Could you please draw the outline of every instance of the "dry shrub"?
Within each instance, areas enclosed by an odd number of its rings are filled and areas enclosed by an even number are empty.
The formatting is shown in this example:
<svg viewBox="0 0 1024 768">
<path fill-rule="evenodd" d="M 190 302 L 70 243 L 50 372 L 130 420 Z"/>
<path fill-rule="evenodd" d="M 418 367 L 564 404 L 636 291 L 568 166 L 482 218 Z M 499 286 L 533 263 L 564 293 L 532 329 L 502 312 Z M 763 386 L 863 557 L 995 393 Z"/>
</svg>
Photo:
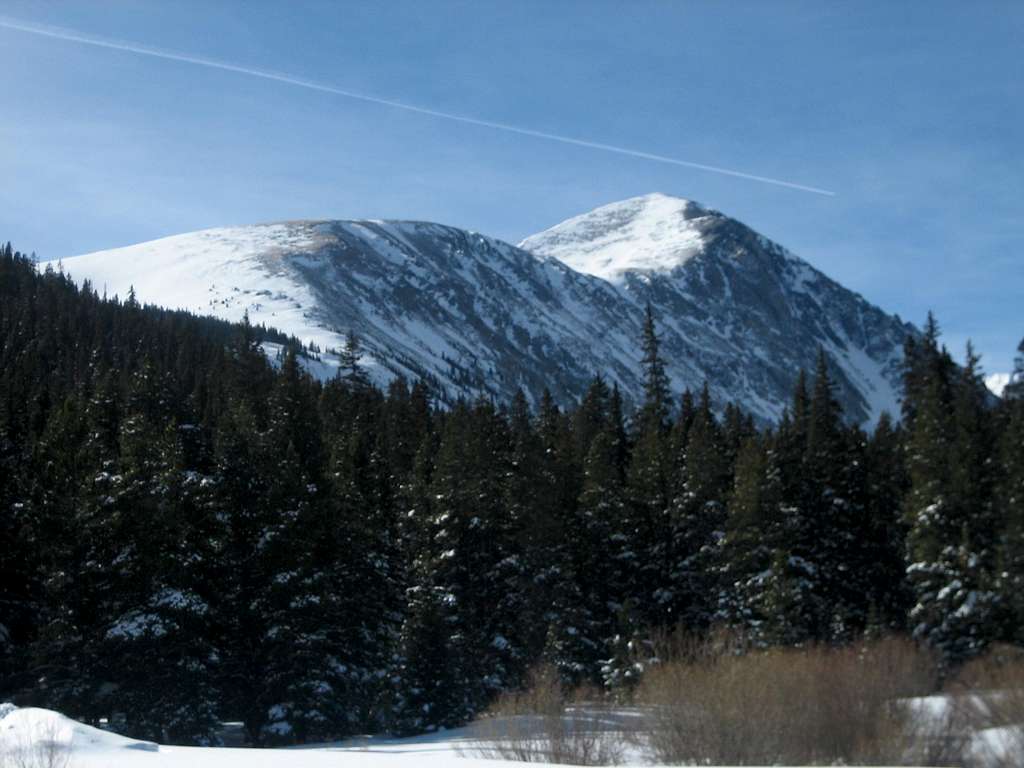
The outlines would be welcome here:
<svg viewBox="0 0 1024 768">
<path fill-rule="evenodd" d="M 5 752 L 0 746 L 0 768 L 62 768 L 68 768 L 71 760 L 71 745 L 63 738 L 64 734 L 57 723 L 47 723 L 41 725 L 19 742 L 11 746 Z"/>
<path fill-rule="evenodd" d="M 1008 767 L 1024 765 L 1024 650 L 1011 646 L 995 646 L 985 657 L 971 661 L 961 669 L 949 686 L 949 694 L 960 716 L 979 737 L 976 741 L 972 758 L 979 765 Z"/>
<path fill-rule="evenodd" d="M 918 762 L 924 750 L 934 757 L 928 763 L 942 762 L 940 750 L 931 748 L 933 723 L 928 733 L 921 730 L 913 711 L 900 701 L 934 691 L 937 668 L 933 658 L 908 641 L 891 637 L 868 645 L 835 649 L 813 648 L 734 653 L 735 646 L 717 641 L 704 651 L 691 647 L 683 657 L 649 670 L 638 698 L 651 709 L 650 745 L 658 763 L 705 763 L 722 765 L 859 763 L 868 764 Z"/>
<path fill-rule="evenodd" d="M 502 695 L 473 727 L 475 747 L 470 751 L 477 756 L 494 759 L 579 765 L 583 766 L 620 764 L 623 758 L 625 737 L 608 707 L 595 692 L 581 689 L 567 694 L 560 684 L 557 672 L 551 667 L 541 667 L 530 675 L 527 688 Z"/>
<path fill-rule="evenodd" d="M 51 741 L 37 741 L 31 745 L 13 750 L 8 757 L 11 768 L 68 768 L 70 761 L 70 750 L 66 745 Z"/>
</svg>

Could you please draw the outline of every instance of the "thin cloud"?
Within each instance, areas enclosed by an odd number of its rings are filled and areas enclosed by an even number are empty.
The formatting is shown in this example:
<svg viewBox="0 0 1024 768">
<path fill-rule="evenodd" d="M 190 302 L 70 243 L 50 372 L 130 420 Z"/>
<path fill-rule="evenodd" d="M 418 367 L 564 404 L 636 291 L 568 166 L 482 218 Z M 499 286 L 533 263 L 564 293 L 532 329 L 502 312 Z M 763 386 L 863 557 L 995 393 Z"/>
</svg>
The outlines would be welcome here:
<svg viewBox="0 0 1024 768">
<path fill-rule="evenodd" d="M 0 28 L 98 47 L 216 69 L 268 80 L 433 117 L 560 143 L 729 176 L 826 196 L 835 196 L 835 192 L 816 187 L 732 169 L 685 160 L 610 144 L 551 133 L 530 128 L 447 112 L 349 90 L 292 75 L 130 42 L 91 35 L 66 28 L 33 24 L 13 19 L 0 17 Z"/>
</svg>

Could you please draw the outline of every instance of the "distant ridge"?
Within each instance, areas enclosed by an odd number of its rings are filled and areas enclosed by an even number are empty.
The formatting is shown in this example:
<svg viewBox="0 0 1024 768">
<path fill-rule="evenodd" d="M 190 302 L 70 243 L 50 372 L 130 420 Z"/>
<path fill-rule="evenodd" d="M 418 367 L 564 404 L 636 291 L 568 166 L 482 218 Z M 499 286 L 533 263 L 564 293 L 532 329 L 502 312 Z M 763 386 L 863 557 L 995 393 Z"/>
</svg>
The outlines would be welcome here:
<svg viewBox="0 0 1024 768">
<path fill-rule="evenodd" d="M 897 411 L 902 341 L 914 329 L 833 281 L 790 252 L 721 213 L 682 198 L 653 194 L 603 206 L 526 239 L 518 247 L 477 233 L 433 223 L 406 221 L 297 221 L 206 230 L 65 259 L 62 266 L 74 276 L 124 296 L 132 285 L 140 300 L 238 320 L 244 315 L 324 348 L 341 348 L 350 329 L 361 338 L 371 374 L 381 385 L 397 375 L 428 380 L 442 401 L 483 396 L 506 399 L 521 387 L 535 403 L 546 387 L 564 404 L 579 397 L 596 371 L 618 384 L 629 399 L 640 398 L 638 342 L 644 306 L 649 302 L 656 313 L 669 375 L 676 390 L 700 388 L 706 379 L 717 406 L 733 400 L 763 421 L 777 420 L 788 401 L 799 368 L 811 369 L 820 346 L 833 364 L 839 397 L 852 421 L 875 421 L 883 410 Z M 332 360 L 328 354 L 314 372 L 324 377 L 333 374 Z"/>
</svg>

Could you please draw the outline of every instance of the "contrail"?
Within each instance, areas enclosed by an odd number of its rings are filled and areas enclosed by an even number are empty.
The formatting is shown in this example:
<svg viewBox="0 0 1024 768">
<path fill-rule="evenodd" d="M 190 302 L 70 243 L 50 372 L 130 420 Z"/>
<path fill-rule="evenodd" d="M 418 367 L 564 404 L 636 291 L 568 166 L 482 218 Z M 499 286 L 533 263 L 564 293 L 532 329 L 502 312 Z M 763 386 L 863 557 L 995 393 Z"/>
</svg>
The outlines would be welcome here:
<svg viewBox="0 0 1024 768">
<path fill-rule="evenodd" d="M 835 192 L 807 185 L 604 143 L 576 138 L 533 129 L 429 108 L 348 90 L 331 85 L 279 72 L 235 64 L 225 61 L 158 48 L 132 42 L 100 37 L 61 27 L 39 25 L 0 17 L 0 27 L 41 36 L 222 70 L 278 82 L 438 118 L 611 153 L 730 176 L 827 196 L 835 196 Z"/>
</svg>

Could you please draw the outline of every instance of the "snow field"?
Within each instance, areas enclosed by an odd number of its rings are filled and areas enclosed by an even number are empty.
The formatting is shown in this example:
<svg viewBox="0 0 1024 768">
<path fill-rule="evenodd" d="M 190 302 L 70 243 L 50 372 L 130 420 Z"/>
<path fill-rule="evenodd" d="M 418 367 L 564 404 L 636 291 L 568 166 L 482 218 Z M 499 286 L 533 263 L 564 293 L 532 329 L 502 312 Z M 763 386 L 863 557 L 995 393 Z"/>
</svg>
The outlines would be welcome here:
<svg viewBox="0 0 1024 768">
<path fill-rule="evenodd" d="M 496 758 L 504 751 L 494 742 L 503 734 L 529 733 L 529 718 L 514 718 L 520 722 L 478 723 L 469 727 L 406 738 L 368 737 L 332 744 L 283 749 L 166 746 L 135 740 L 74 721 L 58 712 L 35 708 L 18 709 L 8 704 L 0 704 L 0 766 L 14 768 L 317 768 L 339 767 L 350 768 L 413 768 L 420 766 L 443 768 L 495 768 L 523 763 Z M 966 735 L 965 754 L 967 766 L 1006 768 L 1017 763 L 1021 741 L 1021 728 L 1000 727 L 979 729 Z M 636 709 L 606 710 L 582 716 L 599 732 L 621 742 L 616 765 L 652 765 L 643 748 L 628 734 L 642 727 L 643 713 Z M 919 722 L 941 724 L 954 706 L 952 697 L 936 695 L 904 702 L 913 709 Z M 556 765 L 537 761 L 536 756 L 529 761 L 536 765 Z M 545 749 L 540 740 L 533 742 L 538 750 Z"/>
<path fill-rule="evenodd" d="M 337 744 L 288 749 L 214 748 L 167 746 L 131 739 L 77 722 L 54 711 L 32 708 L 19 709 L 9 708 L 0 721 L 0 766 L 6 767 L 5 758 L 16 768 L 314 768 L 333 766 L 348 768 L 413 768 L 420 766 L 443 768 L 481 768 L 520 764 L 476 756 L 480 746 L 479 735 L 471 727 L 402 739 L 370 736 Z M 41 764 L 37 761 L 24 765 L 18 762 L 18 755 L 34 754 L 55 746 L 64 759 L 55 764 Z"/>
</svg>

